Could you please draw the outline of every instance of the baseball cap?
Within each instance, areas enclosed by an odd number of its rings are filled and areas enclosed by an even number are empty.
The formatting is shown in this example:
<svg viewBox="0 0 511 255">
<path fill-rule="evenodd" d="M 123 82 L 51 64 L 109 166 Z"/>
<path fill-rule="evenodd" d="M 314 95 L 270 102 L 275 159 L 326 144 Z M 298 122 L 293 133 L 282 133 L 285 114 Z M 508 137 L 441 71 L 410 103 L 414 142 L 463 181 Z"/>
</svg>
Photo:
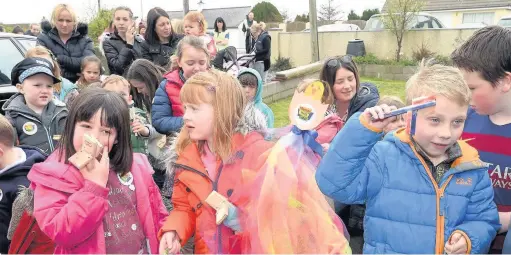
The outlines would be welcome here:
<svg viewBox="0 0 511 255">
<path fill-rule="evenodd" d="M 52 63 L 46 59 L 42 58 L 34 57 L 32 58 L 27 58 L 18 63 L 13 69 L 11 73 L 11 84 L 14 85 L 21 83 L 27 78 L 32 76 L 36 74 L 42 73 L 47 75 L 53 78 L 53 84 L 61 82 L 61 80 L 55 77 L 53 74 L 54 67 Z"/>
</svg>

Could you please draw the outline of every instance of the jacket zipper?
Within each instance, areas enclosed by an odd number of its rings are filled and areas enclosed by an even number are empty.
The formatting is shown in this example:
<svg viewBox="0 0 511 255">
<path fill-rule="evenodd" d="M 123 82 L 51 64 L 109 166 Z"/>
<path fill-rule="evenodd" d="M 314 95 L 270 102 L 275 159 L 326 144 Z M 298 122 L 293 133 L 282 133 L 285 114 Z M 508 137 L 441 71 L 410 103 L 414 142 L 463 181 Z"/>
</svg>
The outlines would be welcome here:
<svg viewBox="0 0 511 255">
<path fill-rule="evenodd" d="M 417 152 L 411 145 L 412 150 L 421 163 L 425 169 L 434 187 L 436 196 L 436 212 L 437 216 L 436 227 L 436 237 L 435 254 L 444 254 L 444 241 L 445 225 L 444 227 L 445 222 L 444 193 L 446 188 L 453 176 L 452 174 L 448 176 L 444 183 L 440 188 L 435 179 L 432 175 L 431 171 L 429 167 L 421 156 Z"/>
<path fill-rule="evenodd" d="M 186 170 L 196 173 L 206 178 L 212 182 L 214 191 L 218 191 L 218 184 L 221 173 L 223 169 L 223 163 L 221 163 L 219 169 L 218 167 L 217 173 L 216 180 L 214 181 L 207 175 L 191 167 L 185 165 L 179 164 L 174 163 L 174 166 Z M 217 254 L 222 254 L 222 242 L 221 237 L 222 235 L 221 230 L 221 225 L 217 226 L 217 234 L 216 232 L 217 238 L 217 243 L 218 245 L 217 250 L 218 248 Z"/>
</svg>

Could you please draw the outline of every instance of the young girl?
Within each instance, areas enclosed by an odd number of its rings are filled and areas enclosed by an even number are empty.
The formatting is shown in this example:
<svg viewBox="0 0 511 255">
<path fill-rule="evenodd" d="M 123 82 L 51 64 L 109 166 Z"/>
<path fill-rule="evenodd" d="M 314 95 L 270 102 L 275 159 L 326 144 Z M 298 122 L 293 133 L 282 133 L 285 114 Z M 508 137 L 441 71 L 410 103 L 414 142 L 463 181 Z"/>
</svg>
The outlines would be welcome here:
<svg viewBox="0 0 511 255">
<path fill-rule="evenodd" d="M 90 88 L 84 90 L 76 100 L 70 114 L 59 148 L 43 163 L 34 165 L 28 177 L 31 182 L 31 188 L 34 192 L 34 216 L 41 229 L 56 245 L 55 254 L 156 254 L 158 250 L 157 232 L 167 214 L 156 186 L 151 176 L 152 170 L 145 156 L 133 153 L 130 142 L 130 119 L 128 106 L 122 97 L 116 93 L 97 88 Z M 77 168 L 67 160 L 82 148 L 84 134 L 95 137 L 103 147 L 101 155 L 81 169 Z"/>
<path fill-rule="evenodd" d="M 383 96 L 377 104 L 378 105 L 382 105 L 384 104 L 390 106 L 395 106 L 397 109 L 405 107 L 405 105 L 403 101 L 398 97 L 394 96 Z M 402 128 L 406 126 L 404 118 L 404 115 L 400 115 L 383 129 L 384 134 L 394 131 L 400 128 Z"/>
<path fill-rule="evenodd" d="M 54 93 L 55 97 L 66 104 L 72 100 L 78 93 L 77 86 L 70 81 L 65 78 L 61 77 L 61 71 L 60 66 L 58 62 L 51 51 L 46 48 L 42 46 L 37 46 L 30 49 L 26 52 L 26 58 L 39 57 L 44 58 L 53 63 L 54 70 L 53 75 L 62 81 L 54 85 Z"/>
<path fill-rule="evenodd" d="M 152 121 L 153 126 L 159 133 L 167 135 L 179 131 L 183 125 L 183 118 L 184 110 L 179 96 L 181 88 L 186 80 L 196 73 L 207 70 L 209 66 L 210 55 L 204 44 L 202 39 L 194 36 L 187 36 L 180 41 L 177 47 L 176 55 L 170 72 L 164 75 L 165 80 L 161 82 L 156 92 L 151 111 Z"/>
<path fill-rule="evenodd" d="M 101 71 L 102 67 L 101 65 L 101 61 L 98 57 L 94 56 L 87 56 L 82 60 L 81 67 L 81 74 L 79 79 L 76 83 L 77 87 L 81 90 L 85 88 L 92 83 L 100 81 L 100 77 L 102 73 Z"/>
<path fill-rule="evenodd" d="M 162 236 L 160 247 L 160 254 L 166 251 L 173 254 L 177 253 L 182 245 L 186 244 L 189 238 L 195 234 L 195 253 L 203 254 L 240 253 L 240 247 L 236 248 L 236 244 L 241 241 L 240 236 L 235 234 L 233 230 L 239 228 L 233 223 L 236 219 L 228 219 L 224 225 L 215 226 L 215 211 L 203 201 L 214 190 L 230 200 L 235 206 L 245 203 L 238 195 L 242 191 L 241 180 L 243 171 L 260 167 L 258 157 L 271 147 L 271 143 L 265 141 L 262 134 L 252 131 L 265 128 L 266 124 L 264 116 L 260 113 L 256 117 L 245 115 L 245 106 L 247 101 L 241 86 L 235 78 L 222 72 L 212 70 L 207 72 L 198 73 L 188 80 L 180 93 L 185 110 L 184 117 L 185 127 L 179 135 L 176 146 L 177 160 L 169 164 L 168 172 L 171 176 L 175 170 L 175 179 L 180 181 L 175 183 L 172 199 L 174 207 L 160 232 Z M 217 235 L 221 240 L 215 241 Z"/>
<path fill-rule="evenodd" d="M 195 11 L 191 11 L 183 18 L 184 24 L 183 23 L 185 35 L 189 36 L 191 35 L 200 37 L 204 42 L 209 52 L 211 58 L 215 57 L 217 52 L 214 39 L 210 36 L 206 34 L 207 30 L 207 23 L 202 13 Z"/>
<path fill-rule="evenodd" d="M 126 74 L 126 77 L 132 86 L 132 93 L 135 107 L 144 110 L 150 121 L 151 107 L 157 87 L 165 70 L 149 61 L 144 59 L 138 59 L 131 65 Z M 165 137 L 154 130 L 151 130 L 149 137 L 148 148 L 148 156 L 155 173 L 153 177 L 159 188 L 162 189 L 165 178 L 165 165 L 162 158 L 165 142 Z"/>
</svg>

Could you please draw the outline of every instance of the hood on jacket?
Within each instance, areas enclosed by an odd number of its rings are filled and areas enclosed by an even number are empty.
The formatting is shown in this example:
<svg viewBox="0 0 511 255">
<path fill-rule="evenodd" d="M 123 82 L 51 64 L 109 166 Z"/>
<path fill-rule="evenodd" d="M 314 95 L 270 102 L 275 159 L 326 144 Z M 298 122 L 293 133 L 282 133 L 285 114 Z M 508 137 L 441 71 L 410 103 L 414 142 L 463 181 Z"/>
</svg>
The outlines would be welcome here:
<svg viewBox="0 0 511 255">
<path fill-rule="evenodd" d="M 262 102 L 262 95 L 263 85 L 263 81 L 259 73 L 255 69 L 249 68 L 244 68 L 246 69 L 242 69 L 238 75 L 238 79 L 241 75 L 248 73 L 254 75 L 257 79 L 257 86 L 256 93 L 253 100 L 254 103 L 257 104 Z"/>
<path fill-rule="evenodd" d="M 77 27 L 73 35 L 74 36 L 80 35 L 85 36 L 88 34 L 88 25 L 85 23 L 79 22 L 77 25 Z M 51 21 L 45 20 L 44 19 L 41 23 L 41 28 L 43 33 L 48 33 L 54 29 L 54 28 L 50 22 Z"/>
<path fill-rule="evenodd" d="M 12 168 L 0 174 L 0 178 L 4 178 L 8 176 L 14 177 L 15 176 L 26 176 L 34 164 L 44 162 L 47 156 L 46 154 L 36 147 L 23 145 L 18 147 L 23 150 L 26 154 L 26 158 L 25 162 L 15 166 Z"/>
<path fill-rule="evenodd" d="M 379 92 L 375 84 L 365 82 L 360 84 L 360 89 L 352 99 L 349 106 L 347 119 L 349 119 L 354 113 L 363 111 L 367 108 L 375 106 L 379 100 Z"/>
<path fill-rule="evenodd" d="M 244 113 L 243 117 L 240 121 L 235 129 L 235 132 L 240 134 L 245 135 L 253 131 L 261 131 L 266 129 L 266 118 L 259 110 L 255 108 L 254 104 L 247 104 Z M 174 165 L 178 158 L 176 148 L 176 144 L 178 135 L 177 133 L 175 137 L 170 137 L 169 145 L 165 153 L 166 154 L 161 156 L 165 159 L 166 167 L 166 171 L 167 177 L 163 187 L 162 192 L 164 196 L 171 197 L 174 179 L 174 174 L 176 169 Z"/>
<path fill-rule="evenodd" d="M 477 150 L 464 141 L 460 140 L 458 141 L 462 154 L 462 156 L 454 161 L 450 170 L 444 175 L 447 176 L 450 172 L 455 173 L 473 170 L 481 169 L 485 164 L 480 160 L 479 155 Z M 421 164 L 414 151 L 414 147 L 411 140 L 410 135 L 407 133 L 405 128 L 400 129 L 383 137 L 385 142 L 386 141 L 394 144 L 405 154 L 416 161 L 419 164 Z"/>
</svg>

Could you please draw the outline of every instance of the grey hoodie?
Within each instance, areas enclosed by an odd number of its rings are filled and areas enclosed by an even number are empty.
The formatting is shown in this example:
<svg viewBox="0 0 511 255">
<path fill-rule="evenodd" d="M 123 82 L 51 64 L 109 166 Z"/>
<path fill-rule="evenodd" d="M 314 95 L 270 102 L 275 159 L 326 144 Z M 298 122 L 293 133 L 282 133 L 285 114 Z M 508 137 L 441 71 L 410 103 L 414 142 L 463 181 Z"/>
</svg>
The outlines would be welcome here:
<svg viewBox="0 0 511 255">
<path fill-rule="evenodd" d="M 66 118 L 67 120 L 68 111 L 64 103 L 57 100 L 53 100 L 46 106 L 41 115 L 37 114 L 27 106 L 24 96 L 18 92 L 10 98 L 3 106 L 2 108 L 5 112 L 5 116 L 7 117 L 15 129 L 17 134 L 20 145 L 28 145 L 37 147 L 47 154 L 49 154 L 54 151 L 56 145 L 64 129 Z"/>
</svg>

